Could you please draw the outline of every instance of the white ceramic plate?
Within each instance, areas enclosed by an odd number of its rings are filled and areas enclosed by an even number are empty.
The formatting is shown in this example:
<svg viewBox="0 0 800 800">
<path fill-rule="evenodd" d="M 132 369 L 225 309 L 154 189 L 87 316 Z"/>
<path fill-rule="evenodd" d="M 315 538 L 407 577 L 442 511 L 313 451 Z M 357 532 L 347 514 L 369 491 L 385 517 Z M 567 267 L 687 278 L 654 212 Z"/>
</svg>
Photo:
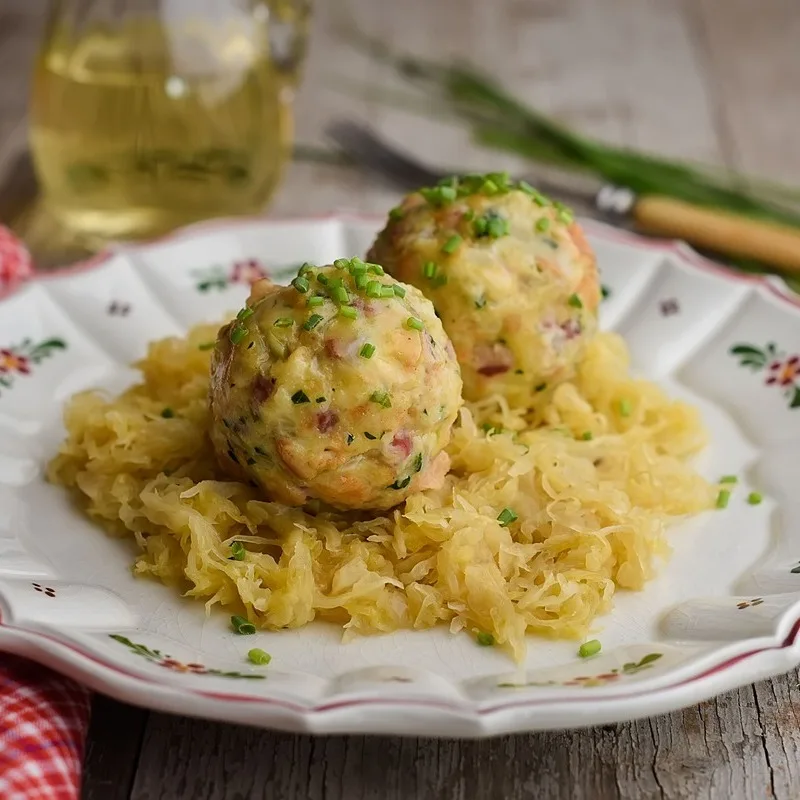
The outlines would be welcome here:
<svg viewBox="0 0 800 800">
<path fill-rule="evenodd" d="M 194 227 L 147 246 L 112 253 L 60 274 L 33 280 L 0 301 L 0 648 L 37 659 L 117 698 L 158 709 L 294 731 L 472 736 L 607 723 L 668 711 L 795 666 L 800 658 L 800 299 L 777 282 L 734 277 L 679 245 L 647 241 L 587 222 L 609 292 L 602 311 L 604 324 L 626 335 L 635 369 L 700 407 L 714 440 L 699 462 L 708 478 L 734 472 L 742 478 L 727 510 L 710 512 L 670 532 L 675 554 L 643 593 L 617 593 L 614 611 L 597 622 L 595 634 L 603 641 L 603 655 L 584 661 L 576 657 L 576 643 L 531 639 L 527 663 L 517 670 L 505 655 L 446 629 L 372 637 L 342 645 L 337 628 L 318 624 L 293 632 L 233 636 L 225 612 L 206 617 L 202 606 L 157 583 L 131 577 L 132 544 L 107 537 L 73 508 L 62 490 L 44 483 L 41 470 L 62 439 L 61 407 L 74 391 L 98 385 L 119 389 L 135 375 L 125 366 L 142 354 L 149 340 L 181 332 L 193 322 L 216 319 L 243 304 L 248 282 L 264 270 L 281 279 L 304 260 L 319 262 L 364 253 L 380 223 L 352 216 L 309 220 L 221 222 Z M 273 655 L 268 668 L 252 667 L 244 654 L 257 645 Z M 765 495 L 761 506 L 745 502 L 750 490 Z"/>
</svg>

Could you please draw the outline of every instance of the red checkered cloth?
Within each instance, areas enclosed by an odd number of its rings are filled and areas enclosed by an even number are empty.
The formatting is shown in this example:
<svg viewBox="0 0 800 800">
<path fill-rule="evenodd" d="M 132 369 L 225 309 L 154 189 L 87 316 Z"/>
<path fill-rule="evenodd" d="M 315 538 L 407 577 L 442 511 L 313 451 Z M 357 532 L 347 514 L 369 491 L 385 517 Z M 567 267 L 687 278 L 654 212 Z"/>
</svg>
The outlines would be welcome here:
<svg viewBox="0 0 800 800">
<path fill-rule="evenodd" d="M 31 259 L 27 250 L 20 240 L 12 234 L 10 230 L 0 225 L 0 296 L 11 290 L 31 276 L 33 272 Z"/>
<path fill-rule="evenodd" d="M 79 797 L 81 768 L 90 712 L 90 693 L 84 687 L 37 664 L 8 654 L 0 653 L 0 800 L 74 800 Z M 6 228 L 0 226 L 0 296 L 12 290 L 32 275 L 31 259 L 24 245 Z"/>
<path fill-rule="evenodd" d="M 82 760 L 90 715 L 90 692 L 84 687 L 36 663 L 7 654 L 0 654 L 0 799 L 5 800 L 74 800 L 79 797 Z"/>
</svg>

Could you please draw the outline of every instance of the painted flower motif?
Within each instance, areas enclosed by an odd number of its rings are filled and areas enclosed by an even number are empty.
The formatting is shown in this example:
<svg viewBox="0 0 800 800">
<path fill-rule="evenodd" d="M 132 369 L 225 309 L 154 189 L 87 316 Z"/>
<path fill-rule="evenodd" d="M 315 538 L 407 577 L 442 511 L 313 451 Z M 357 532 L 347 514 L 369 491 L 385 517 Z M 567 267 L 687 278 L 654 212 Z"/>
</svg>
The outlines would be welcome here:
<svg viewBox="0 0 800 800">
<path fill-rule="evenodd" d="M 199 674 L 204 674 L 208 673 L 208 669 L 203 664 L 193 663 L 185 664 L 172 658 L 166 657 L 158 663 L 158 665 L 177 672 Z"/>
<path fill-rule="evenodd" d="M 584 676 L 578 677 L 570 681 L 563 682 L 561 685 L 566 686 L 582 686 L 586 687 L 606 685 L 617 680 L 621 677 L 621 673 L 615 672 L 610 672 L 588 677 Z"/>
<path fill-rule="evenodd" d="M 206 268 L 191 270 L 195 280 L 195 288 L 200 292 L 204 293 L 214 289 L 222 291 L 233 284 L 240 284 L 251 285 L 259 280 L 268 277 L 268 272 L 258 259 L 250 258 L 234 262 L 229 268 L 219 264 Z"/>
<path fill-rule="evenodd" d="M 233 265 L 230 278 L 231 282 L 251 284 L 268 276 L 267 270 L 263 267 L 257 259 L 249 259 L 237 262 Z"/>
<path fill-rule="evenodd" d="M 230 678 L 253 679 L 265 679 L 266 675 L 255 673 L 246 673 L 209 668 L 202 664 L 194 662 L 184 663 L 173 658 L 167 654 L 163 654 L 160 650 L 135 642 L 120 634 L 111 634 L 110 638 L 126 647 L 133 653 L 150 662 L 176 673 L 196 675 L 207 675 Z"/>
<path fill-rule="evenodd" d="M 768 368 L 768 376 L 764 382 L 768 385 L 778 385 L 782 387 L 788 387 L 794 385 L 800 376 L 800 356 L 795 355 L 784 360 L 778 360 L 771 363 Z"/>
<path fill-rule="evenodd" d="M 29 339 L 25 339 L 18 345 L 14 345 L 0 349 L 0 392 L 11 389 L 15 383 L 15 379 L 21 376 L 29 376 L 33 371 L 33 367 L 49 356 L 55 351 L 66 349 L 67 345 L 63 340 L 56 338 L 51 338 L 35 344 Z"/>
<path fill-rule="evenodd" d="M 10 349 L 0 349 L 0 374 L 12 373 L 16 372 L 25 375 L 30 374 L 30 359 L 25 356 L 19 355 Z"/>
<path fill-rule="evenodd" d="M 633 675 L 644 670 L 652 668 L 653 664 L 663 657 L 662 653 L 653 652 L 645 655 L 637 662 L 627 662 L 620 668 L 611 669 L 607 672 L 585 676 L 580 676 L 561 681 L 528 682 L 520 684 L 514 683 L 499 683 L 498 688 L 512 688 L 556 686 L 569 687 L 573 686 L 586 688 L 602 686 L 614 683 L 627 676 Z"/>
<path fill-rule="evenodd" d="M 800 408 L 800 355 L 796 354 L 789 356 L 779 351 L 774 342 L 769 342 L 762 348 L 756 347 L 750 344 L 740 343 L 731 347 L 729 353 L 739 359 L 739 365 L 755 372 L 766 371 L 765 384 L 780 389 L 786 398 L 790 409 Z"/>
</svg>

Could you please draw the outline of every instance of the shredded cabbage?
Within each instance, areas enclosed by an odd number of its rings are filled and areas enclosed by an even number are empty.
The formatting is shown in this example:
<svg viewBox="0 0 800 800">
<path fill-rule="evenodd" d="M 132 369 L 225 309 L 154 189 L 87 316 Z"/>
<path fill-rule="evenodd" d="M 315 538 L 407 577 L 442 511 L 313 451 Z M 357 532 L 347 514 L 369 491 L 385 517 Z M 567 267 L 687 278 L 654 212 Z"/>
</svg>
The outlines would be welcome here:
<svg viewBox="0 0 800 800">
<path fill-rule="evenodd" d="M 596 616 L 609 610 L 616 588 L 640 590 L 669 550 L 664 534 L 667 524 L 713 506 L 716 489 L 697 474 L 688 461 L 707 441 L 697 410 L 666 398 L 656 385 L 629 377 L 627 349 L 619 336 L 603 332 L 590 345 L 574 381 L 557 387 L 548 406 L 534 418 L 497 397 L 463 407 L 449 450 L 453 468 L 442 489 L 412 495 L 403 506 L 382 514 L 334 512 L 321 507 L 291 508 L 264 499 L 252 486 L 227 479 L 218 466 L 207 438 L 209 354 L 202 345 L 215 339 L 216 328 L 201 325 L 183 338 L 155 341 L 140 363 L 143 381 L 114 399 L 93 391 L 73 397 L 64 412 L 68 437 L 49 466 L 48 478 L 77 492 L 88 514 L 114 534 L 134 537 L 140 549 L 133 572 L 174 585 L 186 594 L 245 614 L 255 625 L 272 629 L 299 627 L 317 618 L 342 625 L 346 636 L 449 624 L 452 631 L 488 632 L 519 661 L 525 656 L 525 632 L 572 638 L 584 637 Z M 504 528 L 497 516 L 508 506 L 519 519 Z M 241 542 L 247 551 L 243 560 L 231 559 L 233 542 Z"/>
</svg>

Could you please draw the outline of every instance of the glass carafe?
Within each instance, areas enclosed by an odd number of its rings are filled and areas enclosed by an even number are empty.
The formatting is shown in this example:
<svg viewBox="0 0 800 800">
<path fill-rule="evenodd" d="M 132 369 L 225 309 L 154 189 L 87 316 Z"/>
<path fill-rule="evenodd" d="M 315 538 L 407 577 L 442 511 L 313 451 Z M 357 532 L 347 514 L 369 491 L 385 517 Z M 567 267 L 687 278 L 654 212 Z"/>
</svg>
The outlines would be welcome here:
<svg viewBox="0 0 800 800">
<path fill-rule="evenodd" d="M 30 112 L 30 145 L 47 210 L 70 232 L 101 245 L 108 240 L 149 238 L 181 225 L 209 217 L 248 214 L 261 210 L 275 189 L 292 148 L 292 94 L 305 51 L 310 0 L 54 0 L 35 71 Z"/>
</svg>

